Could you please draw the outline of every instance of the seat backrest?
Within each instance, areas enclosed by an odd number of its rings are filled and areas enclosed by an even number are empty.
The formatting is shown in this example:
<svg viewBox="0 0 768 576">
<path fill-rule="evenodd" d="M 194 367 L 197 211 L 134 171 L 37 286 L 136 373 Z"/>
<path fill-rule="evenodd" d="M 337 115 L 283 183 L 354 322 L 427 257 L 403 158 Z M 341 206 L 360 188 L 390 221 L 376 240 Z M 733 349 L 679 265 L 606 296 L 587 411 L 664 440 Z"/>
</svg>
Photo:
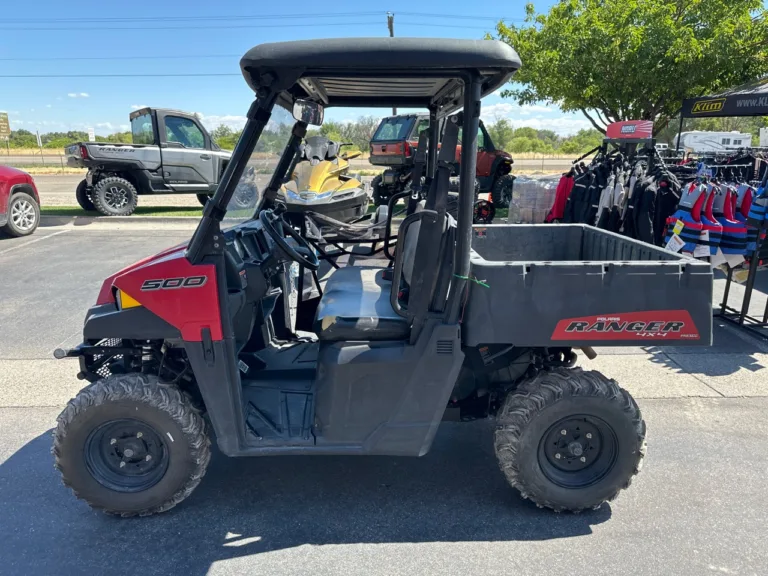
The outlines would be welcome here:
<svg viewBox="0 0 768 576">
<path fill-rule="evenodd" d="M 446 251 L 453 252 L 453 244 L 455 221 L 446 211 L 447 206 L 450 176 L 453 166 L 460 122 L 458 114 L 447 121 L 439 156 L 437 173 L 431 184 L 427 199 L 415 211 L 428 210 L 436 213 L 436 218 L 414 222 L 406 229 L 401 256 L 402 260 L 403 277 L 409 288 L 408 317 L 425 316 L 429 309 L 435 307 L 435 291 L 438 286 L 447 286 L 444 274 L 452 274 L 452 265 L 446 266 Z"/>
</svg>

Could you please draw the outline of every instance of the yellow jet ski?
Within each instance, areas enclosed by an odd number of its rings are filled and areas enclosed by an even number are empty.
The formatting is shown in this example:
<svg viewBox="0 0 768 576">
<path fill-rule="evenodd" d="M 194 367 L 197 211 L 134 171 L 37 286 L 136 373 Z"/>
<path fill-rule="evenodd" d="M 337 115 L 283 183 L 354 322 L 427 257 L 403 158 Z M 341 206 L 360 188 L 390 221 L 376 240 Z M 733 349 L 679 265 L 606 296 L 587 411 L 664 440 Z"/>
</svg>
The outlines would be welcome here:
<svg viewBox="0 0 768 576">
<path fill-rule="evenodd" d="M 300 147 L 287 180 L 278 193 L 278 197 L 286 204 L 288 213 L 302 213 L 310 211 L 322 214 L 339 221 L 348 222 L 358 219 L 367 213 L 369 199 L 368 186 L 349 174 L 349 160 L 360 155 L 360 152 L 347 153 L 340 154 L 340 149 L 350 144 L 334 142 L 323 136 L 311 136 Z"/>
</svg>

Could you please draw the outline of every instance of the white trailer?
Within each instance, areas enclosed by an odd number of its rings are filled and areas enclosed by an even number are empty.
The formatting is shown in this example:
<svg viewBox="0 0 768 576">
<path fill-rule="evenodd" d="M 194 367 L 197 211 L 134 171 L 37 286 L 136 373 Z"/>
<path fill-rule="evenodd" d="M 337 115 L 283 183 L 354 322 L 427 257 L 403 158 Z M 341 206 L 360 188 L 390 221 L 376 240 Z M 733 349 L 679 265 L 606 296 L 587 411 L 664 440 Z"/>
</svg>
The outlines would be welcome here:
<svg viewBox="0 0 768 576">
<path fill-rule="evenodd" d="M 736 131 L 728 132 L 700 131 L 693 131 L 689 132 L 683 132 L 680 136 L 680 147 L 688 151 L 699 153 L 708 152 L 722 152 L 736 150 L 743 148 L 751 147 L 752 141 L 752 135 L 747 133 L 741 133 Z M 677 148 L 677 138 L 675 144 Z"/>
</svg>

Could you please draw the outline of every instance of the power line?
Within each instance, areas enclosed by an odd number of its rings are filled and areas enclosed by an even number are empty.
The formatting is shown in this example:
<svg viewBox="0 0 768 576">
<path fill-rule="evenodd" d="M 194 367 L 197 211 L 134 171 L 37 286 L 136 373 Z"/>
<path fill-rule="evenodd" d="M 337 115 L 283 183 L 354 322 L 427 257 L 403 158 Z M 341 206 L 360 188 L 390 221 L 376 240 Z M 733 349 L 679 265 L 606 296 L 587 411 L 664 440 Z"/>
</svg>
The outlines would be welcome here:
<svg viewBox="0 0 768 576">
<path fill-rule="evenodd" d="M 222 29 L 226 30 L 237 29 L 270 28 L 318 27 L 318 23 L 295 23 L 293 24 L 256 24 L 234 25 L 189 26 L 179 26 L 127 27 L 123 26 L 117 27 L 108 27 L 100 26 L 95 29 L 92 27 L 25 27 L 19 30 L 24 32 L 31 31 L 85 31 L 90 32 L 107 30 L 112 31 L 134 31 L 175 30 L 179 31 L 192 30 L 201 30 Z M 379 23 L 374 21 L 366 21 L 364 22 L 340 22 L 337 24 L 352 25 L 373 25 Z M 12 30 L 5 29 L 7 32 Z"/>
<path fill-rule="evenodd" d="M 169 73 L 165 74 L 142 73 L 140 74 L 36 74 L 0 75 L 0 78 L 126 78 L 130 77 L 134 78 L 145 77 L 217 77 L 234 76 L 241 77 L 240 73 Z"/>
<path fill-rule="evenodd" d="M 346 12 L 337 13 L 295 14 L 250 15 L 246 14 L 234 15 L 186 16 L 146 17 L 83 17 L 61 18 L 5 19 L 5 23 L 58 23 L 65 24 L 111 22 L 117 23 L 124 22 L 177 22 L 243 20 L 293 20 L 325 18 L 346 18 L 364 16 L 380 16 L 387 13 L 386 11 L 367 11 L 354 13 Z M 499 16 L 488 15 L 484 16 L 474 15 L 409 12 L 397 12 L 401 15 L 408 16 L 449 19 L 472 20 L 492 20 L 497 21 L 502 19 L 510 21 L 515 20 Z"/>
<path fill-rule="evenodd" d="M 11 58 L 0 58 L 0 61 L 81 61 L 104 60 L 155 60 L 178 59 L 194 59 L 235 58 L 240 58 L 244 54 L 238 54 L 202 55 L 177 55 L 155 56 L 106 56 L 84 57 L 33 57 Z"/>
<path fill-rule="evenodd" d="M 222 15 L 200 16 L 177 16 L 155 17 L 89 17 L 55 18 L 13 19 L 5 19 L 5 23 L 87 23 L 110 22 L 145 22 L 196 21 L 201 20 L 205 21 L 218 20 L 249 20 L 294 19 L 352 17 L 363 16 L 381 15 L 382 11 L 352 12 L 335 13 L 297 14 L 249 15 Z"/>
</svg>

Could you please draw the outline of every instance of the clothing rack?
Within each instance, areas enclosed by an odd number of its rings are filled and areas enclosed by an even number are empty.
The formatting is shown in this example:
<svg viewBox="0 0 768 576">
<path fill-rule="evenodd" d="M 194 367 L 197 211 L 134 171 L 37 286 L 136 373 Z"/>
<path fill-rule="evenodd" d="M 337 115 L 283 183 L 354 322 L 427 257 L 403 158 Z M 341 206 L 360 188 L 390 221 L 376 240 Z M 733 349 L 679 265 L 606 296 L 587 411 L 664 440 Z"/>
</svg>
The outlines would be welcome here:
<svg viewBox="0 0 768 576">
<path fill-rule="evenodd" d="M 730 289 L 733 279 L 734 269 L 729 266 L 724 293 L 719 312 L 713 315 L 734 324 L 756 336 L 768 340 L 768 301 L 760 319 L 749 314 L 749 309 L 760 260 L 768 260 L 768 241 L 760 241 L 760 237 L 768 228 L 768 221 L 764 220 L 758 232 L 758 245 L 751 259 L 741 309 L 734 308 L 728 305 Z"/>
</svg>

